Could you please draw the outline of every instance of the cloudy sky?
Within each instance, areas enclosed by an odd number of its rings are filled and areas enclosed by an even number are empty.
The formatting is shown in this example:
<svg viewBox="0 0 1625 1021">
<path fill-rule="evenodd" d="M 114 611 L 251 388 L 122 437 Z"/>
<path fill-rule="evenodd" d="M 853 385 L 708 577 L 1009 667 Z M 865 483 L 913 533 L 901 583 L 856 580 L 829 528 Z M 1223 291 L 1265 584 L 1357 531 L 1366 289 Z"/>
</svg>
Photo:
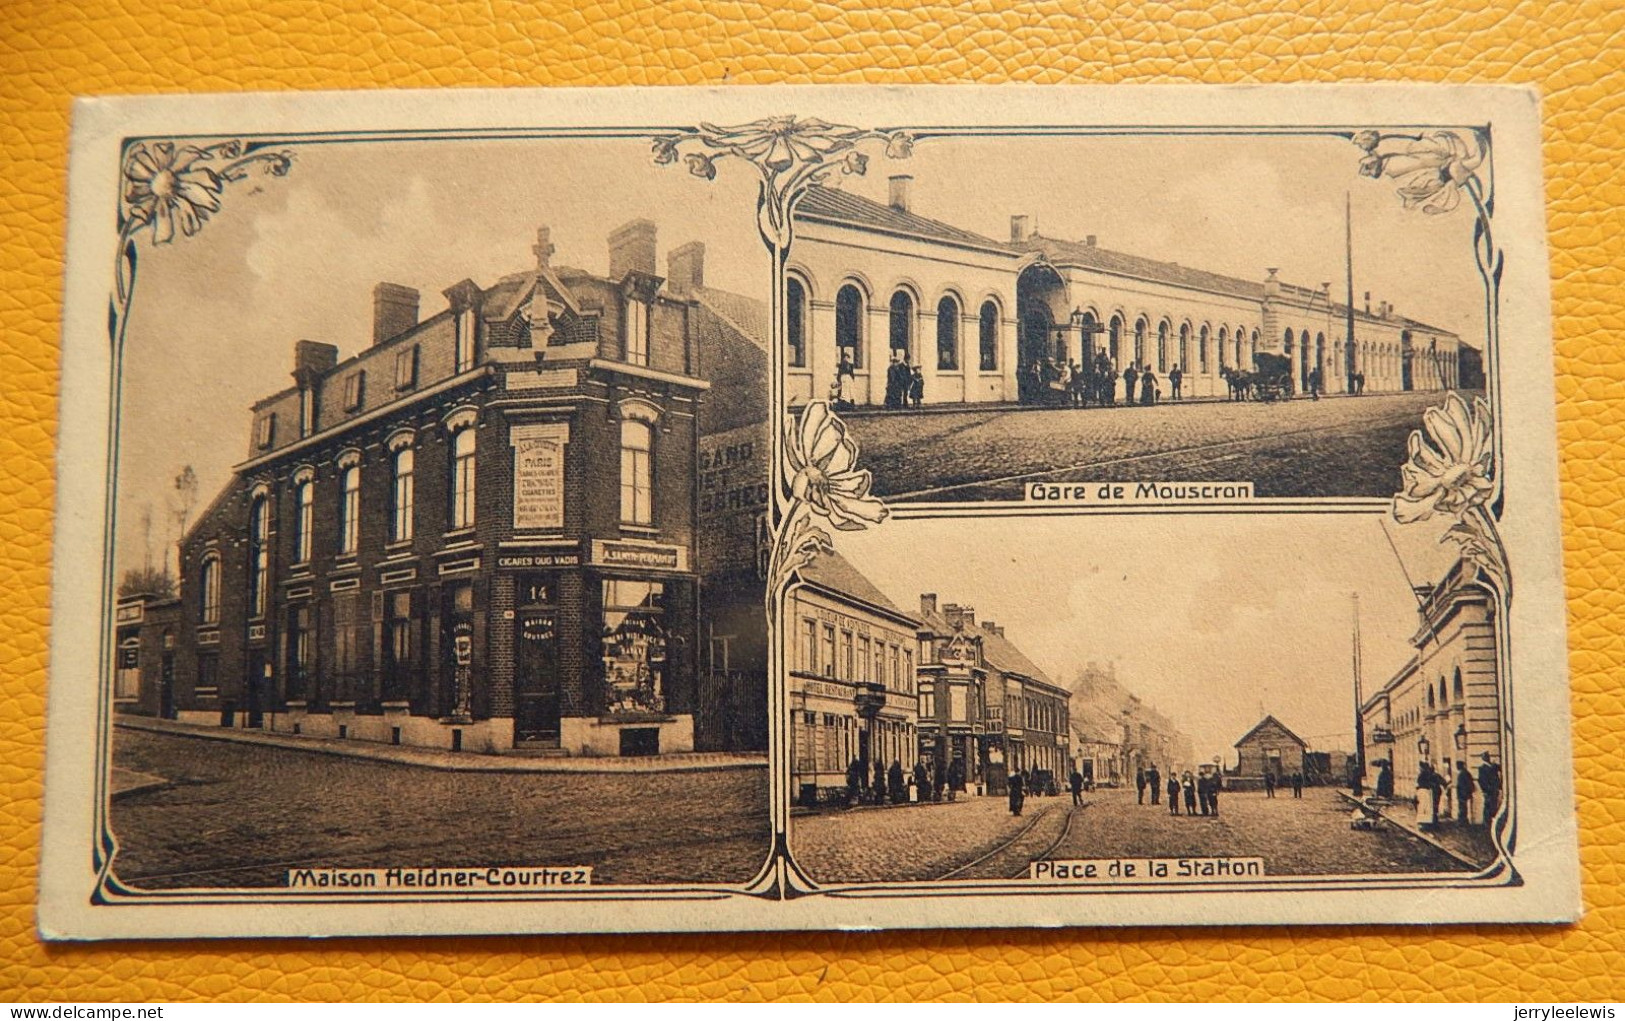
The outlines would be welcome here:
<svg viewBox="0 0 1625 1021">
<path fill-rule="evenodd" d="M 766 298 L 767 261 L 754 225 L 756 175 L 741 164 L 724 162 L 715 181 L 698 180 L 679 166 L 652 167 L 646 141 L 376 142 L 297 146 L 295 167 L 286 178 L 254 177 L 229 186 L 222 211 L 197 235 L 161 248 L 144 247 L 127 340 L 121 442 L 119 566 L 160 559 L 173 536 L 174 478 L 185 464 L 195 466 L 205 506 L 248 452 L 249 404 L 290 384 L 293 343 L 302 338 L 334 343 L 346 357 L 369 342 L 372 286 L 384 279 L 419 288 L 425 317 L 443 308 L 442 290 L 466 277 L 484 286 L 530 265 L 536 226 L 551 225 L 557 262 L 599 272 L 607 268 L 606 234 L 629 218 L 648 217 L 659 225 L 661 266 L 668 249 L 697 238 L 708 243 L 707 283 Z M 1356 176 L 1357 149 L 1342 139 L 926 139 L 905 162 L 874 155 L 866 178 L 840 177 L 839 184 L 884 201 L 889 173 L 913 174 L 915 210 L 1002 239 L 1012 213 L 1028 213 L 1046 235 L 1077 238 L 1096 233 L 1104 246 L 1259 280 L 1270 265 L 1294 283 L 1342 285 L 1344 192 L 1354 193 L 1357 285 L 1413 316 L 1477 337 L 1480 292 L 1470 253 L 1470 219 L 1464 210 L 1438 218 L 1402 210 L 1390 184 Z M 140 523 L 148 506 L 156 521 L 149 541 Z"/>
<path fill-rule="evenodd" d="M 1368 695 L 1393 675 L 1413 651 L 1408 641 L 1419 625 L 1416 600 L 1407 582 L 1436 582 L 1454 559 L 1431 524 L 1400 526 L 1378 515 L 1171 515 L 1128 517 L 1095 516 L 887 522 L 870 531 L 836 534 L 836 547 L 904 610 L 917 607 L 920 592 L 975 608 L 978 620 L 994 620 L 1052 679 L 1068 684 L 1087 662 L 1114 663 L 1120 683 L 1170 716 L 1192 740 L 1199 761 L 1223 754 L 1266 713 L 1273 714 L 1316 748 L 1352 747 L 1352 595 L 1360 595 L 1364 690 Z"/>
</svg>

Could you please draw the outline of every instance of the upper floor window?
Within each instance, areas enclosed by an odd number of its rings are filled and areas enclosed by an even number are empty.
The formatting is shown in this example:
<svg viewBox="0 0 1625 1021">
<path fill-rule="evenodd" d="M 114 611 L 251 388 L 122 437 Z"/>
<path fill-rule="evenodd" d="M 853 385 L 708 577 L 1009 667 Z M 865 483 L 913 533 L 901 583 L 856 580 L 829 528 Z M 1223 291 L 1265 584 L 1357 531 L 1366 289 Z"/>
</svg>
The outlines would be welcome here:
<svg viewBox="0 0 1625 1021">
<path fill-rule="evenodd" d="M 787 342 L 788 360 L 791 367 L 805 367 L 807 363 L 806 308 L 806 291 L 800 281 L 791 277 L 787 282 L 786 292 Z"/>
<path fill-rule="evenodd" d="M 621 518 L 623 522 L 639 525 L 652 525 L 652 429 L 648 423 L 634 420 L 624 420 L 621 427 L 621 467 L 620 490 Z"/>
<path fill-rule="evenodd" d="M 629 297 L 626 304 L 624 347 L 626 362 L 637 365 L 649 365 L 649 319 L 650 305 L 636 297 Z"/>
<path fill-rule="evenodd" d="M 417 384 L 418 366 L 418 348 L 415 344 L 396 352 L 395 383 L 397 390 L 404 390 L 413 388 Z"/>
<path fill-rule="evenodd" d="M 454 374 L 460 374 L 471 369 L 474 363 L 474 323 L 473 316 L 459 313 L 453 316 L 454 336 Z"/>
<path fill-rule="evenodd" d="M 309 386 L 304 386 L 299 390 L 300 408 L 300 433 L 301 437 L 311 435 L 315 430 L 315 390 Z"/>
<path fill-rule="evenodd" d="M 954 371 L 959 368 L 959 307 L 957 302 L 952 296 L 945 296 L 939 302 L 936 319 L 937 338 L 938 370 Z"/>
<path fill-rule="evenodd" d="M 210 551 L 203 559 L 200 572 L 201 603 L 200 608 L 201 623 L 206 624 L 215 624 L 219 622 L 220 604 L 221 562 L 218 554 Z"/>
<path fill-rule="evenodd" d="M 846 284 L 838 291 L 836 299 L 836 330 L 837 346 L 840 356 L 848 359 L 854 369 L 861 369 L 864 364 L 864 321 L 865 299 L 862 291 L 854 284 Z"/>
<path fill-rule="evenodd" d="M 269 557 L 268 539 L 269 525 L 269 499 L 265 496 L 257 496 L 251 506 L 249 545 L 250 560 L 249 585 L 249 600 L 252 616 L 261 617 L 266 613 Z"/>
<path fill-rule="evenodd" d="M 361 471 L 359 465 L 353 465 L 342 470 L 341 479 L 341 496 L 339 529 L 340 537 L 340 555 L 354 554 L 358 547 L 360 508 Z"/>
<path fill-rule="evenodd" d="M 257 418 L 255 428 L 255 444 L 258 449 L 268 449 L 274 441 L 275 431 L 275 412 L 267 412 Z"/>
<path fill-rule="evenodd" d="M 361 409 L 364 400 L 365 384 L 365 371 L 356 371 L 345 378 L 344 410 L 353 412 Z"/>
<path fill-rule="evenodd" d="M 998 309 L 995 303 L 990 300 L 983 303 L 980 310 L 979 319 L 979 366 L 981 371 L 995 371 L 998 367 L 997 351 Z"/>
<path fill-rule="evenodd" d="M 393 460 L 393 485 L 391 515 L 391 540 L 397 542 L 411 540 L 413 533 L 414 476 L 414 450 L 407 447 L 395 452 Z"/>
<path fill-rule="evenodd" d="M 452 493 L 451 524 L 453 529 L 472 528 L 475 523 L 475 488 L 476 476 L 475 447 L 475 430 L 471 428 L 462 428 L 454 434 L 452 446 Z"/>
<path fill-rule="evenodd" d="M 308 478 L 297 484 L 295 490 L 295 563 L 306 563 L 310 561 L 312 553 L 313 525 L 313 502 L 314 482 Z"/>
</svg>

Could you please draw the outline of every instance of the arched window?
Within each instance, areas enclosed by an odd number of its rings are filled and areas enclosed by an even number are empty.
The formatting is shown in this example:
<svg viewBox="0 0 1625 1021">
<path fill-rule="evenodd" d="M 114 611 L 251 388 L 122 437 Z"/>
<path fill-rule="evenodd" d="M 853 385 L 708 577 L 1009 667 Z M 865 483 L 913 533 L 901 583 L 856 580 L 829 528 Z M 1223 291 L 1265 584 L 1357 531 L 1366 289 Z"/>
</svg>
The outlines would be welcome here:
<svg viewBox="0 0 1625 1021">
<path fill-rule="evenodd" d="M 788 364 L 792 367 L 805 367 L 807 363 L 806 308 L 806 291 L 801 282 L 792 276 L 786 283 L 786 337 Z"/>
<path fill-rule="evenodd" d="M 475 432 L 474 427 L 465 427 L 454 433 L 452 445 L 452 487 L 451 526 L 453 530 L 473 527 L 476 521 L 475 506 L 476 485 Z"/>
<path fill-rule="evenodd" d="M 295 563 L 308 563 L 312 555 L 313 527 L 313 503 L 314 481 L 308 478 L 295 485 Z"/>
<path fill-rule="evenodd" d="M 1186 371 L 1189 363 L 1191 332 L 1190 324 L 1181 324 L 1179 339 L 1178 359 L 1177 364 L 1181 371 Z M 1201 357 L 1201 367 L 1205 372 L 1206 364 L 1206 331 L 1204 326 L 1201 343 L 1202 348 Z"/>
<path fill-rule="evenodd" d="M 1284 333 L 1282 352 L 1285 356 L 1292 357 L 1295 340 L 1294 332 L 1291 328 L 1287 328 Z"/>
<path fill-rule="evenodd" d="M 1439 704 L 1441 708 L 1449 706 L 1445 679 L 1442 675 L 1438 680 Z"/>
<path fill-rule="evenodd" d="M 251 506 L 249 544 L 250 561 L 249 584 L 249 604 L 252 617 L 262 617 L 266 614 L 269 555 L 268 533 L 269 529 L 269 499 L 263 495 L 255 498 Z"/>
<path fill-rule="evenodd" d="M 1123 328 L 1123 320 L 1118 316 L 1114 315 L 1111 319 L 1109 325 L 1109 338 L 1108 353 L 1114 367 L 1121 365 L 1122 355 L 1121 345 Z"/>
<path fill-rule="evenodd" d="M 937 352 L 938 369 L 944 371 L 956 371 L 959 367 L 959 307 L 956 300 L 951 296 L 945 296 L 939 301 L 936 316 Z"/>
<path fill-rule="evenodd" d="M 621 521 L 637 525 L 652 525 L 652 429 L 647 422 L 627 419 L 621 423 L 621 474 L 620 493 Z"/>
<path fill-rule="evenodd" d="M 1135 324 L 1133 357 L 1135 365 L 1144 365 L 1146 358 L 1146 347 L 1148 324 L 1144 318 L 1139 318 Z"/>
<path fill-rule="evenodd" d="M 1457 701 L 1462 700 L 1464 696 L 1464 689 L 1462 673 L 1460 667 L 1455 667 L 1453 674 L 1453 685 L 1452 683 L 1453 695 Z"/>
<path fill-rule="evenodd" d="M 981 306 L 979 318 L 979 364 L 981 371 L 996 371 L 998 367 L 997 352 L 999 316 L 997 305 L 989 299 Z M 1085 322 L 1093 322 L 1092 318 L 1086 315 Z"/>
<path fill-rule="evenodd" d="M 220 606 L 221 564 L 219 554 L 210 552 L 203 557 L 200 572 L 200 619 L 202 624 L 215 624 L 219 622 Z"/>
<path fill-rule="evenodd" d="M 391 540 L 397 542 L 409 541 L 413 535 L 414 479 L 415 456 L 412 447 L 404 447 L 395 453 L 393 463 L 393 480 L 391 526 Z"/>
<path fill-rule="evenodd" d="M 1169 343 L 1170 327 L 1168 321 L 1163 321 L 1158 325 L 1157 348 L 1157 372 L 1166 372 L 1168 368 Z"/>
<path fill-rule="evenodd" d="M 1227 367 L 1228 361 L 1226 347 L 1229 342 L 1229 333 L 1226 327 L 1221 326 L 1218 333 L 1217 342 L 1217 367 L 1221 370 Z M 1204 326 L 1204 335 L 1206 328 Z"/>
<path fill-rule="evenodd" d="M 1239 369 L 1245 369 L 1247 364 L 1244 358 L 1244 348 L 1245 332 L 1243 327 L 1237 326 L 1234 335 L 1234 366 Z"/>
<path fill-rule="evenodd" d="M 360 507 L 360 489 L 361 473 L 358 464 L 341 470 L 341 497 L 339 526 L 340 540 L 340 554 L 354 554 L 358 547 Z"/>
<path fill-rule="evenodd" d="M 900 351 L 908 358 L 913 347 L 914 313 L 914 303 L 908 292 L 899 289 L 891 297 L 889 307 L 889 337 L 890 349 L 895 352 Z"/>
<path fill-rule="evenodd" d="M 1427 701 L 1428 709 L 1432 710 L 1436 708 L 1436 699 L 1434 690 L 1431 685 L 1428 685 L 1427 690 Z"/>
<path fill-rule="evenodd" d="M 864 362 L 864 320 L 865 298 L 859 288 L 851 284 L 846 284 L 838 291 L 836 299 L 836 331 L 838 355 L 847 357 L 854 369 L 862 369 Z"/>
<path fill-rule="evenodd" d="M 1326 354 L 1326 343 L 1324 333 L 1316 334 L 1315 342 L 1314 361 L 1315 367 L 1321 368 L 1324 373 L 1324 369 Z"/>
<path fill-rule="evenodd" d="M 1251 332 L 1249 350 L 1250 360 L 1249 364 L 1255 363 L 1259 348 L 1260 336 L 1260 331 L 1256 328 Z"/>
</svg>

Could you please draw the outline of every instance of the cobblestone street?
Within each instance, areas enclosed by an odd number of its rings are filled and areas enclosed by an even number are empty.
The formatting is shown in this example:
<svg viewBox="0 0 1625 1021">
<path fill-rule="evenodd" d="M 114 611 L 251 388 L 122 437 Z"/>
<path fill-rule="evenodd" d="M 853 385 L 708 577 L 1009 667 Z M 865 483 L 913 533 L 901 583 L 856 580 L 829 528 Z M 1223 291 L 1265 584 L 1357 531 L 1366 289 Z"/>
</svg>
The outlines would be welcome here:
<svg viewBox="0 0 1625 1021">
<path fill-rule="evenodd" d="M 1052 860 L 1128 857 L 1260 857 L 1268 875 L 1372 874 L 1418 872 L 1466 872 L 1467 867 L 1402 830 L 1354 831 L 1349 828 L 1349 807 L 1332 788 L 1307 788 L 1301 800 L 1250 792 L 1221 795 L 1219 817 L 1172 816 L 1165 805 L 1137 805 L 1133 791 L 1104 789 L 1085 795 L 1085 807 L 1075 812 L 1065 839 L 1046 856 Z M 1010 817 L 1004 799 L 988 797 L 955 804 L 825 814 L 792 820 L 792 847 L 801 867 L 820 883 L 938 879 L 975 861 L 1020 834 L 1016 859 L 1002 852 L 960 873 L 959 878 L 1006 878 L 1025 873 L 1025 862 L 1048 847 L 1062 832 L 1070 798 L 1030 799 L 1022 819 Z"/>
<path fill-rule="evenodd" d="M 1023 482 L 1132 481 L 1252 481 L 1259 497 L 1388 497 L 1397 489 L 1409 431 L 1419 427 L 1423 410 L 1444 401 L 1441 393 L 1423 392 L 1268 404 L 1224 401 L 1135 407 L 1074 409 L 868 413 L 850 417 L 849 426 L 862 447 L 862 465 L 873 472 L 875 494 L 894 500 L 917 499 L 937 501 L 1021 499 Z"/>
<path fill-rule="evenodd" d="M 125 883 L 145 888 L 282 885 L 286 868 L 298 864 L 356 867 L 518 865 L 593 865 L 595 883 L 746 882 L 764 862 L 769 844 L 766 769 L 744 768 L 692 773 L 602 774 L 464 773 L 122 729 L 115 732 L 115 767 L 168 780 L 165 786 L 122 795 L 112 803 L 112 827 L 120 843 L 114 870 Z"/>
</svg>

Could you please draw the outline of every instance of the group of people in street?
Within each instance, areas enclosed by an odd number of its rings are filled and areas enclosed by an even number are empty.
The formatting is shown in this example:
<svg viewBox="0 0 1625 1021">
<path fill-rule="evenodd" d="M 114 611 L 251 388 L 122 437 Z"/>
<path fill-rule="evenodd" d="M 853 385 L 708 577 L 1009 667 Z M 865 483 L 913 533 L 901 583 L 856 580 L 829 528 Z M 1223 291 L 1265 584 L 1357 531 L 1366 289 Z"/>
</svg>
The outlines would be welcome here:
<svg viewBox="0 0 1625 1021">
<path fill-rule="evenodd" d="M 1137 768 L 1135 779 L 1138 804 L 1145 805 L 1148 793 L 1151 806 L 1159 805 L 1165 792 L 1170 815 L 1179 815 L 1181 799 L 1187 816 L 1219 816 L 1219 796 L 1223 788 L 1223 781 L 1220 773 L 1204 770 L 1199 772 L 1169 770 L 1165 781 L 1161 771 L 1153 764 L 1148 768 Z"/>
<path fill-rule="evenodd" d="M 953 801 L 966 790 L 966 775 L 963 761 L 955 759 L 945 767 L 940 767 L 934 759 L 918 760 L 911 770 L 905 770 L 900 761 L 894 758 L 888 767 L 880 758 L 874 762 L 872 775 L 861 759 L 854 757 L 846 770 L 846 805 L 850 807 L 862 804 L 879 805 L 896 805 L 926 801 Z"/>
<path fill-rule="evenodd" d="M 1122 383 L 1122 404 L 1148 406 L 1159 402 L 1163 397 L 1162 381 L 1148 363 L 1130 363 L 1120 373 L 1102 348 L 1092 362 L 1083 364 L 1048 357 L 1035 361 L 1023 369 L 1021 388 L 1027 402 L 1052 404 L 1074 407 L 1118 405 L 1118 382 Z M 1168 398 L 1176 401 L 1183 400 L 1184 373 L 1181 366 L 1176 365 L 1167 372 Z"/>
<path fill-rule="evenodd" d="M 1465 760 L 1456 761 L 1454 778 L 1448 777 L 1427 760 L 1419 764 L 1416 785 L 1417 823 L 1421 828 L 1436 828 L 1441 822 L 1441 803 L 1449 792 L 1454 794 L 1453 816 L 1459 823 L 1467 826 L 1476 823 L 1488 826 L 1500 808 L 1502 781 L 1500 766 L 1485 752 L 1480 754 L 1480 763 L 1474 776 Z M 1392 778 L 1387 762 L 1381 767 L 1390 772 L 1388 783 L 1391 798 Z M 1482 801 L 1480 810 L 1475 812 L 1474 803 L 1481 795 Z M 1379 773 L 1378 792 L 1380 797 L 1383 784 Z"/>
</svg>

